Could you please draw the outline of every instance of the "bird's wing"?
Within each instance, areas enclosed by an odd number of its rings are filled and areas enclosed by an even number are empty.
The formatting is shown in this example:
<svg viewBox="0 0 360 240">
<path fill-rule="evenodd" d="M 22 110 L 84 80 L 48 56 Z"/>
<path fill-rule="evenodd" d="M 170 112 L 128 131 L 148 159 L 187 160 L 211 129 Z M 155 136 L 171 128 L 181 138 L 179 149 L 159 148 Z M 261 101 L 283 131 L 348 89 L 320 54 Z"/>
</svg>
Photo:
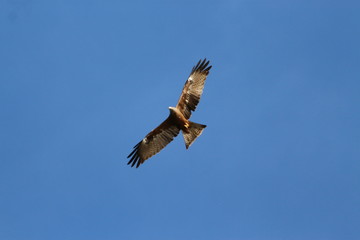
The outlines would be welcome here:
<svg viewBox="0 0 360 240">
<path fill-rule="evenodd" d="M 191 115 L 191 111 L 195 111 L 196 107 L 200 100 L 201 95 L 202 95 L 205 82 L 207 76 L 212 66 L 208 66 L 210 62 L 205 59 L 202 61 L 201 59 L 193 68 L 190 75 L 185 84 L 178 102 L 176 108 L 178 108 L 185 118 L 189 119 Z"/>
<path fill-rule="evenodd" d="M 127 158 L 130 158 L 128 164 L 131 164 L 131 168 L 136 165 L 136 169 L 146 160 L 160 151 L 168 144 L 178 135 L 180 130 L 173 122 L 169 115 L 169 117 L 156 128 L 146 135 L 146 137 L 136 145 L 134 147 L 133 151 L 129 154 Z"/>
</svg>

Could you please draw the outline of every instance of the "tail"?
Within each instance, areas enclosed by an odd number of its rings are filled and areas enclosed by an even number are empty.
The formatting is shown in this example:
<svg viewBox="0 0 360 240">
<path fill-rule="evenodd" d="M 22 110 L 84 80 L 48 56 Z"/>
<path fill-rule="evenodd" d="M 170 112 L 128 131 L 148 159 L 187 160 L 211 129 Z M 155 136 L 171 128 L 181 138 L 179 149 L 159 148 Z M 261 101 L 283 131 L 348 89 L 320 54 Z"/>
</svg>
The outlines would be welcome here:
<svg viewBox="0 0 360 240">
<path fill-rule="evenodd" d="M 198 136 L 200 136 L 202 132 L 206 126 L 207 125 L 204 125 L 192 122 L 189 121 L 190 127 L 189 125 L 188 132 L 181 131 L 183 132 L 183 136 L 185 141 L 186 149 L 188 149 Z"/>
</svg>

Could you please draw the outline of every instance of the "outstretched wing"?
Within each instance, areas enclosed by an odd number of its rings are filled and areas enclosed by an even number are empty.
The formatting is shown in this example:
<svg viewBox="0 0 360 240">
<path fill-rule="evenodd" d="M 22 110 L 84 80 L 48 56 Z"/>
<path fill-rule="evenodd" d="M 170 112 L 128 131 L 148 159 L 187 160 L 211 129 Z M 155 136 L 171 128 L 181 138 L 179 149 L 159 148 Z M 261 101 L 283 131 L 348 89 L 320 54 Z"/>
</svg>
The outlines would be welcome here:
<svg viewBox="0 0 360 240">
<path fill-rule="evenodd" d="M 207 76 L 212 66 L 208 66 L 210 62 L 205 59 L 199 61 L 196 66 L 192 69 L 191 73 L 185 84 L 181 95 L 176 107 L 179 109 L 186 119 L 189 119 L 191 115 L 191 111 L 195 111 L 196 107 L 200 100 L 201 95 L 202 95 L 205 82 Z"/>
<path fill-rule="evenodd" d="M 179 133 L 180 130 L 172 121 L 169 116 L 166 120 L 148 134 L 147 134 L 145 138 L 136 145 L 134 147 L 133 151 L 129 154 L 127 158 L 131 158 L 127 165 L 131 164 L 131 168 L 136 165 L 136 169 L 146 160 L 160 151 L 176 137 Z"/>
</svg>

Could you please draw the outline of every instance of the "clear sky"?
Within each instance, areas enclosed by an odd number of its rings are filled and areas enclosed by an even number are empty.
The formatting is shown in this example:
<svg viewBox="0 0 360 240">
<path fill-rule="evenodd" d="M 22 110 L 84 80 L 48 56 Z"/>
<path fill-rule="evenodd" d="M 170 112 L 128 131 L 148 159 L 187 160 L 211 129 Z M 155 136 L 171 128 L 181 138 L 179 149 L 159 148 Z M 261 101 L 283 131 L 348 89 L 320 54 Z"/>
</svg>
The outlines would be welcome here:
<svg viewBox="0 0 360 240">
<path fill-rule="evenodd" d="M 360 239 L 360 1 L 249 1 L 100 1 L 0 0 L 0 239 L 9 240 L 104 240 L 133 239 L 180 240 L 184 239 L 229 240 L 277 240 Z M 213 66 L 205 86 L 204 93 L 192 120 L 209 126 L 187 151 L 182 136 L 178 137 L 161 152 L 137 169 L 128 167 L 126 158 L 134 145 L 169 115 L 168 106 L 175 106 L 190 70 L 199 59 L 207 57 Z"/>
</svg>

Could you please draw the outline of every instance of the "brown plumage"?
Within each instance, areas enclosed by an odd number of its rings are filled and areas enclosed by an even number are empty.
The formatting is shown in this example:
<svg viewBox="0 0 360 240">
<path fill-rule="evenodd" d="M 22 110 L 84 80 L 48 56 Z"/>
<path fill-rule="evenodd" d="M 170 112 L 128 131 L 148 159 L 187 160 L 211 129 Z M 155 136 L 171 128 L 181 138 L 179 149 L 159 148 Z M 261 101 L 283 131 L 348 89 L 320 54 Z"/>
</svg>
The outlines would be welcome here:
<svg viewBox="0 0 360 240">
<path fill-rule="evenodd" d="M 212 66 L 208 66 L 210 62 L 205 59 L 199 61 L 196 66 L 194 66 L 185 84 L 176 107 L 169 107 L 170 113 L 167 119 L 152 131 L 134 147 L 133 151 L 126 157 L 130 159 L 128 163 L 129 165 L 138 167 L 146 160 L 160 151 L 176 137 L 179 133 L 181 129 L 182 131 L 186 147 L 187 150 L 199 135 L 200 136 L 206 125 L 196 123 L 189 121 L 192 111 L 195 111 L 196 107 L 200 100 L 203 90 L 206 78 Z"/>
</svg>

